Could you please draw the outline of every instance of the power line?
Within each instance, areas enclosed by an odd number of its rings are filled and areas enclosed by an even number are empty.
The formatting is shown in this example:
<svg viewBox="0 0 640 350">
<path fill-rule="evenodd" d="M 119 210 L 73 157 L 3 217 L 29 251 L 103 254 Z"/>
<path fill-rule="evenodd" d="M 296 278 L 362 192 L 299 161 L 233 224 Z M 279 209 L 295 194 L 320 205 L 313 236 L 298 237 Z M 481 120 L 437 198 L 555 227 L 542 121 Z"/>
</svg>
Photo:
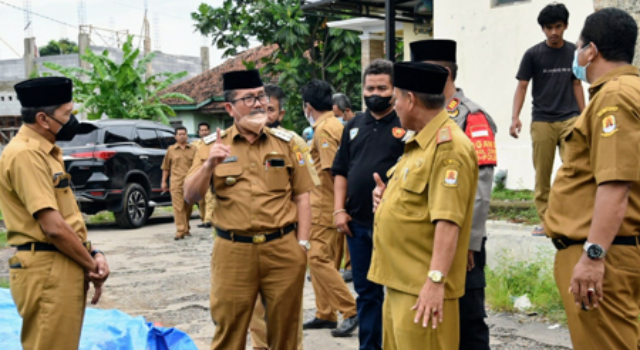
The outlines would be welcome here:
<svg viewBox="0 0 640 350">
<path fill-rule="evenodd" d="M 0 4 L 8 6 L 21 11 L 28 12 L 35 16 L 43 18 L 57 23 L 63 25 L 76 29 L 77 29 L 77 26 L 64 22 L 58 20 L 47 16 L 36 13 L 32 11 L 29 11 L 25 9 L 5 2 L 1 0 L 0 0 Z"/>
</svg>

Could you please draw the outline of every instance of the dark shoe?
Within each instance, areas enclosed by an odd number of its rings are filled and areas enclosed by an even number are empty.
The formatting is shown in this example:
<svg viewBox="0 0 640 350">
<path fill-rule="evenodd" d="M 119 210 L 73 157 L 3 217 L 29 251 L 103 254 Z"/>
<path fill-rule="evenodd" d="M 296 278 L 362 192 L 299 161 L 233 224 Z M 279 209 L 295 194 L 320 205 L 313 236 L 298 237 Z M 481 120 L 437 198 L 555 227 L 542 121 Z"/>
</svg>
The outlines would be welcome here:
<svg viewBox="0 0 640 350">
<path fill-rule="evenodd" d="M 199 228 L 205 228 L 207 224 L 208 223 L 203 223 L 196 226 Z"/>
<path fill-rule="evenodd" d="M 311 282 L 312 276 L 311 278 L 311 274 L 310 274 L 308 275 L 307 276 L 307 281 Z"/>
<path fill-rule="evenodd" d="M 177 241 L 183 239 L 184 239 L 184 237 L 178 236 L 174 237 L 174 240 Z"/>
<path fill-rule="evenodd" d="M 355 330 L 357 329 L 358 325 L 358 319 L 356 315 L 352 317 L 344 320 L 341 325 L 337 328 L 331 331 L 331 335 L 334 337 L 350 337 Z"/>
<path fill-rule="evenodd" d="M 213 226 L 212 223 L 208 222 L 204 224 L 204 227 L 207 228 L 211 228 Z"/>
<path fill-rule="evenodd" d="M 315 318 L 309 321 L 308 321 L 303 324 L 303 330 L 312 329 L 335 329 L 337 326 L 337 322 L 333 322 L 319 319 Z"/>
<path fill-rule="evenodd" d="M 352 270 L 345 270 L 342 277 L 343 277 L 343 280 L 347 283 L 349 283 L 353 281 L 353 275 Z"/>
</svg>

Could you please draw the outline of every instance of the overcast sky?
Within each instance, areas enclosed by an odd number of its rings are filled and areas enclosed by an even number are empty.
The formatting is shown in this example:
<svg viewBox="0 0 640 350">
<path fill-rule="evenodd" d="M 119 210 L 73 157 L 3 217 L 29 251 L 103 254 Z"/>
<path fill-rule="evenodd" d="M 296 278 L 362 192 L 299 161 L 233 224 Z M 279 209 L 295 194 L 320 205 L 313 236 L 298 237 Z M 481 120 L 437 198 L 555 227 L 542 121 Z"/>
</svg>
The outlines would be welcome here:
<svg viewBox="0 0 640 350">
<path fill-rule="evenodd" d="M 190 14 L 195 11 L 204 0 L 148 0 L 150 28 L 153 50 L 158 49 L 156 32 L 160 38 L 160 51 L 167 53 L 194 56 L 199 56 L 201 45 L 211 46 L 211 40 L 202 38 L 194 29 Z M 77 42 L 79 17 L 78 0 L 31 0 L 32 22 L 31 27 L 38 46 L 44 46 L 49 40 L 67 37 Z M 145 0 L 85 0 L 87 23 L 98 27 L 121 30 L 127 29 L 133 34 L 140 34 L 143 23 Z M 21 57 L 24 49 L 25 27 L 24 12 L 6 4 L 24 8 L 24 0 L 0 0 L 0 60 L 19 58 L 8 46 L 12 47 Z M 210 46 L 211 68 L 222 62 L 221 53 Z M 223 0 L 206 0 L 212 6 L 220 5 Z M 37 15 L 46 16 L 67 24 L 65 25 L 43 18 Z M 95 35 L 92 39 L 99 45 L 104 46 L 100 38 Z M 160 27 L 158 32 L 155 27 Z M 133 42 L 137 45 L 137 39 Z"/>
</svg>

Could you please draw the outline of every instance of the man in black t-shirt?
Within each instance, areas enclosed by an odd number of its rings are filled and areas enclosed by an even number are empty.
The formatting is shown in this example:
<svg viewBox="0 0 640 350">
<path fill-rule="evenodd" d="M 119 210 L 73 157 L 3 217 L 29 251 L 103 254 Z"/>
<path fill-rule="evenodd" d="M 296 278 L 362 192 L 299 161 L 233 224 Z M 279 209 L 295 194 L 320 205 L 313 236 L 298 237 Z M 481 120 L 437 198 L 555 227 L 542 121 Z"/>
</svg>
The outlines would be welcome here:
<svg viewBox="0 0 640 350">
<path fill-rule="evenodd" d="M 533 104 L 531 130 L 533 149 L 533 162 L 536 174 L 535 179 L 535 202 L 539 218 L 543 218 L 546 211 L 551 182 L 551 176 L 556 150 L 559 146 L 561 159 L 564 152 L 565 139 L 570 132 L 577 117 L 585 107 L 584 95 L 581 83 L 572 73 L 572 64 L 576 48 L 574 44 L 564 40 L 563 35 L 568 26 L 569 12 L 563 4 L 555 3 L 545 7 L 539 14 L 538 22 L 548 39 L 528 49 L 522 60 L 516 78 L 519 80 L 514 99 L 513 112 L 510 135 L 517 139 L 523 125 L 519 117 L 530 80 L 533 80 Z M 534 229 L 533 235 L 545 235 L 543 226 Z"/>
<path fill-rule="evenodd" d="M 357 293 L 357 310 L 359 321 L 359 341 L 361 350 L 378 350 L 382 348 L 382 307 L 384 299 L 383 287 L 367 279 L 373 248 L 373 207 L 372 192 L 376 186 L 373 174 L 378 173 L 383 182 L 387 182 L 387 171 L 396 164 L 399 158 L 403 153 L 407 131 L 402 127 L 394 109 L 393 84 L 393 63 L 383 60 L 375 60 L 364 71 L 363 92 L 367 109 L 365 113 L 357 115 L 346 124 L 340 145 L 332 167 L 332 173 L 335 177 L 334 184 L 335 222 L 339 231 L 346 235 L 350 252 L 354 286 Z"/>
</svg>

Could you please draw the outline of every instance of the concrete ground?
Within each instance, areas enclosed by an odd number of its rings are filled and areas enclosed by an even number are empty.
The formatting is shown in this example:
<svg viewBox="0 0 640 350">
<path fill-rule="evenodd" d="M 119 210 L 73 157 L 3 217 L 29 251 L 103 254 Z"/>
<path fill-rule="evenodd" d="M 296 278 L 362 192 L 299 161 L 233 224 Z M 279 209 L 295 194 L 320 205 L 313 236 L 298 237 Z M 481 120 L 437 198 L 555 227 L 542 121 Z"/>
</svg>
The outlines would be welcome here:
<svg viewBox="0 0 640 350">
<path fill-rule="evenodd" d="M 210 257 L 213 243 L 210 230 L 195 228 L 199 221 L 195 219 L 191 221 L 193 237 L 177 242 L 173 240 L 174 226 L 170 218 L 153 218 L 145 228 L 134 230 L 121 230 L 113 225 L 94 225 L 89 227 L 89 236 L 92 242 L 106 253 L 112 272 L 98 307 L 105 309 L 116 308 L 135 316 L 142 315 L 150 322 L 160 322 L 163 326 L 176 327 L 188 333 L 202 350 L 209 348 L 214 329 L 209 313 L 209 285 Z M 551 325 L 537 322 L 532 318 L 522 315 L 500 314 L 491 313 L 487 321 L 491 328 L 492 349 L 572 349 L 566 328 L 548 329 Z M 503 252 L 519 259 L 527 259 L 541 250 L 551 250 L 551 244 L 544 238 L 536 238 L 529 235 L 531 228 L 500 222 L 490 222 L 488 227 L 491 235 L 487 248 L 489 255 L 489 265 L 496 266 L 495 252 Z M 306 350 L 358 349 L 357 336 L 349 338 L 332 338 L 328 330 L 305 331 L 304 345 Z M 314 294 L 310 282 L 305 282 L 304 303 L 305 319 L 313 318 L 315 309 Z M 10 248 L 0 252 L 0 261 L 5 261 L 12 253 Z M 7 264 L 0 264 L 0 277 L 7 277 Z M 251 349 L 249 341 L 246 349 Z"/>
</svg>

